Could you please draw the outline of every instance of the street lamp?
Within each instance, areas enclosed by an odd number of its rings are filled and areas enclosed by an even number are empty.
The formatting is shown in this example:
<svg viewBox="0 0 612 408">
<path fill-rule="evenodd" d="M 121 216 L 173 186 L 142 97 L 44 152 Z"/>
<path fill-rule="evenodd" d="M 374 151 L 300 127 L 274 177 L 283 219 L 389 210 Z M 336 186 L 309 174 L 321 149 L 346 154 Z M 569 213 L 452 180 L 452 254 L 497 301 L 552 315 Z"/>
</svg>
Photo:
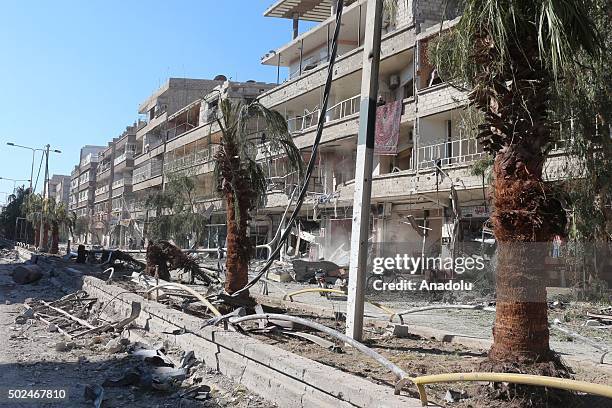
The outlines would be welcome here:
<svg viewBox="0 0 612 408">
<path fill-rule="evenodd" d="M 34 192 L 32 183 L 34 169 L 35 159 L 35 153 L 36 151 L 40 151 L 44 153 L 46 151 L 46 147 L 44 148 L 34 148 L 17 144 L 12 142 L 7 142 L 7 145 L 11 146 L 25 149 L 33 151 L 32 152 L 31 174 L 30 183 L 30 190 L 32 194 Z M 61 153 L 61 151 L 57 150 L 51 150 L 56 153 Z M 45 182 L 46 184 L 46 179 Z"/>
<path fill-rule="evenodd" d="M 1 180 L 13 181 L 13 194 L 17 193 L 16 192 L 16 183 L 19 182 L 30 182 L 31 185 L 31 179 L 15 179 L 3 177 L 0 177 L 0 181 Z"/>
</svg>

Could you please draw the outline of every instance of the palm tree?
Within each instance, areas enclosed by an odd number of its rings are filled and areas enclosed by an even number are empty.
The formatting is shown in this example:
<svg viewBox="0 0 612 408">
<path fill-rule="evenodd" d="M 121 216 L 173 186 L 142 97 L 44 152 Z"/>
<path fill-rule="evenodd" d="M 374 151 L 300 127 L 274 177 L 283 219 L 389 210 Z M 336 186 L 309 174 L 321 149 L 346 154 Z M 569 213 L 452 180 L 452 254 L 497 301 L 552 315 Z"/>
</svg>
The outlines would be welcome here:
<svg viewBox="0 0 612 408">
<path fill-rule="evenodd" d="M 582 54 L 595 55 L 602 51 L 597 31 L 589 16 L 589 0 L 464 0 L 461 21 L 431 47 L 432 58 L 442 78 L 469 89 L 469 103 L 483 114 L 483 122 L 478 128 L 478 137 L 484 148 L 494 156 L 493 175 L 494 212 L 492 218 L 494 231 L 498 244 L 498 261 L 496 277 L 497 312 L 493 331 L 494 343 L 488 356 L 495 361 L 549 361 L 555 358 L 549 347 L 549 339 L 543 250 L 555 235 L 565 235 L 566 216 L 555 189 L 543 181 L 543 167 L 552 142 L 549 110 L 567 76 L 577 65 L 576 57 Z"/>
<path fill-rule="evenodd" d="M 22 213 L 24 213 L 28 222 L 32 223 L 34 230 L 34 241 L 33 243 L 35 247 L 38 247 L 40 243 L 40 229 L 41 217 L 43 206 L 43 197 L 39 194 L 30 194 L 27 199 L 23 202 L 22 209 Z"/>
<path fill-rule="evenodd" d="M 265 202 L 268 185 L 262 163 L 259 159 L 282 153 L 286 155 L 290 167 L 302 173 L 302 158 L 287 129 L 287 123 L 280 113 L 267 109 L 257 101 L 247 104 L 240 102 L 234 103 L 224 98 L 220 104 L 220 115 L 217 119 L 222 135 L 220 142 L 220 148 L 215 155 L 215 173 L 219 182 L 219 190 L 225 199 L 227 219 L 227 250 L 225 291 L 231 294 L 243 288 L 248 282 L 248 267 L 253 248 L 251 240 L 247 235 L 247 225 L 253 210 Z M 258 132 L 254 130 L 259 121 L 263 122 L 264 132 Z M 242 295 L 249 295 L 245 290 Z"/>
<path fill-rule="evenodd" d="M 46 217 L 51 227 L 51 236 L 52 240 L 50 252 L 52 254 L 57 254 L 59 250 L 60 227 L 67 227 L 71 230 L 72 217 L 70 213 L 63 202 L 58 203 L 54 200 L 50 199 L 47 205 Z"/>
</svg>

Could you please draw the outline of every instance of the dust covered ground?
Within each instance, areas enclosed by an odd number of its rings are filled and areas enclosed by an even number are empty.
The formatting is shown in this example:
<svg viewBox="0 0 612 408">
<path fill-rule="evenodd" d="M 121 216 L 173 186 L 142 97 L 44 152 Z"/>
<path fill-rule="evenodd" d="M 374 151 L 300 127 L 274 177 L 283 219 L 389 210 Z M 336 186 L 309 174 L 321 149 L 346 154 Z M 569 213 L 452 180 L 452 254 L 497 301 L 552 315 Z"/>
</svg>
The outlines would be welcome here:
<svg viewBox="0 0 612 408">
<path fill-rule="evenodd" d="M 14 251 L 1 250 L 0 264 L 0 407 L 93 407 L 94 403 L 85 398 L 85 385 L 101 384 L 106 380 L 120 379 L 144 364 L 141 360 L 129 353 L 134 344 L 126 345 L 121 351 L 109 352 L 107 345 L 112 335 L 90 336 L 75 340 L 73 344 L 57 331 L 35 318 L 20 319 L 24 314 L 24 303 L 38 298 L 50 302 L 67 295 L 51 284 L 48 275 L 33 284 L 21 285 L 14 283 L 10 275 L 13 265 L 21 262 Z M 197 360 L 189 370 L 188 378 L 178 387 L 169 391 L 162 391 L 136 385 L 104 387 L 104 401 L 101 407 L 131 407 L 135 408 L 176 407 L 274 407 L 272 403 L 265 401 L 242 386 L 207 368 Z M 66 399 L 44 400 L 11 400 L 7 398 L 9 389 L 18 390 L 65 390 Z M 167 356 L 175 362 L 181 361 L 182 352 L 165 343 L 164 348 Z M 200 389 L 197 394 L 181 395 L 191 389 Z M 206 393 L 207 388 L 199 385 L 210 386 L 210 393 Z"/>
</svg>

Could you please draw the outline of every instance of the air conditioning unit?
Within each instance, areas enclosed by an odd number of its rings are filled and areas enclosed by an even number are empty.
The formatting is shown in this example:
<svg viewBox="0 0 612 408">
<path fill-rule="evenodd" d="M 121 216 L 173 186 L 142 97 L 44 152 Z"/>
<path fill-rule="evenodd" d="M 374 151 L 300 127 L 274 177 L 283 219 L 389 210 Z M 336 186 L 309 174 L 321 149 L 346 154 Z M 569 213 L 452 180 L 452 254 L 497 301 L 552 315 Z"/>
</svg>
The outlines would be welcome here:
<svg viewBox="0 0 612 408">
<path fill-rule="evenodd" d="M 395 75 L 391 75 L 389 79 L 389 87 L 392 91 L 393 90 L 397 89 L 400 85 L 400 79 L 399 75 L 393 74 Z"/>
</svg>

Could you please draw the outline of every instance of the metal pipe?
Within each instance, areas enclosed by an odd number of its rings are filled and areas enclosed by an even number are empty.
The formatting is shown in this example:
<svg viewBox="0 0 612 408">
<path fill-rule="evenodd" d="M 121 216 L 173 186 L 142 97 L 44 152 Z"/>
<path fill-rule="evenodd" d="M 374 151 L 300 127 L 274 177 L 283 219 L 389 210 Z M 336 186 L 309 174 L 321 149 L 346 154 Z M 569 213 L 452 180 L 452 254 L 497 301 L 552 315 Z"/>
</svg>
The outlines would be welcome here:
<svg viewBox="0 0 612 408">
<path fill-rule="evenodd" d="M 454 373 L 424 376 L 411 379 L 419 389 L 420 398 L 423 406 L 426 406 L 428 402 L 424 386 L 426 384 L 446 382 L 478 381 L 501 382 L 508 382 L 518 384 L 540 386 L 587 393 L 589 394 L 612 398 L 612 387 L 606 385 L 589 383 L 587 382 L 560 378 L 523 374 L 501 373 L 474 372 L 476 373 Z"/>
<path fill-rule="evenodd" d="M 322 293 L 333 293 L 343 295 L 347 295 L 347 293 L 341 290 L 336 289 L 322 288 L 307 288 L 309 289 L 304 289 L 288 293 L 284 295 L 283 300 L 290 299 L 288 300 L 293 301 L 293 296 L 305 293 L 317 292 Z M 365 303 L 366 302 L 382 310 L 387 314 L 391 315 L 391 319 L 397 313 L 392 310 L 384 306 L 377 302 L 365 299 Z"/>
<path fill-rule="evenodd" d="M 402 316 L 408 314 L 415 313 L 432 310 L 457 309 L 480 310 L 494 312 L 497 310 L 493 307 L 487 307 L 483 305 L 433 305 L 423 307 L 410 309 L 394 313 L 389 319 L 390 323 L 394 317 L 397 316 L 400 318 L 400 322 L 403 324 L 404 322 Z"/>
<path fill-rule="evenodd" d="M 561 323 L 559 319 L 555 319 L 552 327 L 562 332 L 567 335 L 580 340 L 587 344 L 588 344 L 595 348 L 599 350 L 603 353 L 600 358 L 600 364 L 604 364 L 604 359 L 607 354 L 611 352 L 609 349 L 586 337 L 572 331 L 561 326 Z"/>
<path fill-rule="evenodd" d="M 153 291 L 163 287 L 175 287 L 183 290 L 191 294 L 207 306 L 215 316 L 221 316 L 221 314 L 216 307 L 211 304 L 203 295 L 192 289 L 186 286 L 179 283 L 173 283 L 162 283 L 154 286 L 146 291 L 144 295 L 147 295 Z"/>
<path fill-rule="evenodd" d="M 326 334 L 353 347 L 367 356 L 373 359 L 393 373 L 397 377 L 399 381 L 406 379 L 411 380 L 407 373 L 403 371 L 400 367 L 396 365 L 378 353 L 359 342 L 337 331 L 323 325 L 298 317 L 279 314 L 263 313 L 265 314 L 256 314 L 240 317 L 232 317 L 228 319 L 230 323 L 235 324 L 253 320 L 273 320 L 288 321 L 302 325 L 316 330 Z M 399 391 L 396 387 L 396 395 Z M 406 383 L 403 380 L 402 384 Z"/>
<path fill-rule="evenodd" d="M 286 300 L 288 297 L 292 302 L 293 300 L 293 296 L 300 294 L 312 292 L 327 293 L 334 293 L 339 294 L 346 295 L 346 292 L 337 289 L 319 288 L 307 288 L 309 289 L 304 289 L 288 293 L 283 297 L 283 300 Z"/>
</svg>

